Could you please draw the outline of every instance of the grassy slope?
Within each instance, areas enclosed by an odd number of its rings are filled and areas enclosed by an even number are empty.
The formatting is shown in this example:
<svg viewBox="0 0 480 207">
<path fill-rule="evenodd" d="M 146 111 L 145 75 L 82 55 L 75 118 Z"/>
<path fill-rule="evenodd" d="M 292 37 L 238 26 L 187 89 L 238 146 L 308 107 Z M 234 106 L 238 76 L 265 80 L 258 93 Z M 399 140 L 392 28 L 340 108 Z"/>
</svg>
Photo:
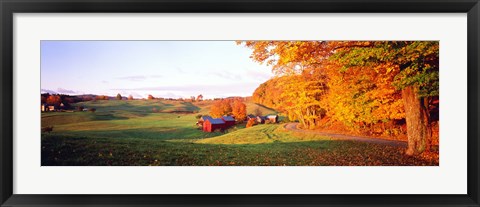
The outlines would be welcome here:
<svg viewBox="0 0 480 207">
<path fill-rule="evenodd" d="M 93 138 L 131 138 L 154 139 L 168 139 L 203 138 L 218 135 L 218 133 L 205 133 L 195 128 L 196 119 L 194 114 L 185 114 L 169 113 L 172 111 L 197 111 L 201 109 L 188 102 L 166 101 L 160 101 L 156 100 L 152 101 L 143 100 L 123 101 L 109 100 L 111 101 L 102 101 L 78 103 L 77 105 L 82 105 L 88 108 L 96 108 L 97 112 L 82 112 L 66 113 L 62 112 L 48 113 L 42 113 L 42 126 L 54 126 L 54 133 L 80 137 L 83 136 Z M 152 113 L 153 106 L 159 109 L 159 113 Z"/>
<path fill-rule="evenodd" d="M 258 125 L 251 128 L 233 130 L 229 133 L 206 133 L 195 128 L 196 114 L 174 113 L 152 113 L 152 108 L 157 106 L 160 112 L 185 111 L 197 111 L 202 114 L 207 114 L 212 102 L 185 103 L 173 101 L 149 101 L 145 100 L 125 101 L 113 101 L 81 102 L 85 107 L 93 107 L 98 110 L 94 113 L 87 112 L 61 113 L 42 113 L 42 126 L 55 126 L 52 133 L 42 134 L 42 165 L 251 165 L 411 165 L 438 165 L 438 159 L 422 159 L 403 156 L 399 148 L 348 141 L 331 140 L 327 138 L 318 136 L 307 136 L 286 131 L 279 125 Z M 272 110 L 259 106 L 264 114 L 275 113 Z M 247 109 L 254 110 L 257 106 L 252 103 L 247 103 Z"/>
<path fill-rule="evenodd" d="M 100 112 L 113 112 L 111 111 L 120 112 L 148 113 L 152 112 L 152 108 L 155 107 L 161 111 L 165 112 L 180 111 L 197 111 L 200 109 L 192 103 L 188 102 L 173 101 L 167 100 L 132 100 L 128 101 L 122 100 L 123 101 L 115 100 L 109 100 L 107 101 L 103 100 L 101 101 L 91 101 L 78 103 L 75 105 L 81 105 L 90 108 L 96 108 Z"/>
<path fill-rule="evenodd" d="M 54 126 L 54 133 L 60 133 L 75 136 L 83 136 L 99 138 L 105 137 L 120 138 L 141 138 L 164 139 L 190 139 L 210 137 L 219 135 L 219 133 L 205 133 L 195 127 L 196 117 L 197 114 L 207 114 L 212 103 L 211 101 L 197 102 L 194 103 L 164 100 L 142 100 L 124 101 L 110 100 L 108 101 L 93 101 L 78 103 L 75 105 L 81 105 L 88 108 L 96 108 L 97 112 L 80 112 L 68 113 L 62 112 L 42 113 L 42 126 Z M 276 113 L 272 110 L 252 103 L 246 103 L 253 111 L 257 107 L 261 109 L 262 113 Z M 197 112 L 199 113 L 185 114 L 171 113 L 172 111 L 183 112 Z M 153 113 L 151 108 L 157 108 L 160 113 Z"/>
<path fill-rule="evenodd" d="M 214 144 L 258 144 L 263 143 L 286 142 L 300 142 L 304 141 L 327 140 L 331 140 L 330 138 L 316 135 L 312 135 L 296 134 L 292 132 L 284 130 L 283 125 L 277 124 L 264 124 L 262 125 L 258 125 L 248 128 L 231 132 L 223 135 L 210 138 L 203 139 L 195 141 L 195 143 Z"/>
</svg>

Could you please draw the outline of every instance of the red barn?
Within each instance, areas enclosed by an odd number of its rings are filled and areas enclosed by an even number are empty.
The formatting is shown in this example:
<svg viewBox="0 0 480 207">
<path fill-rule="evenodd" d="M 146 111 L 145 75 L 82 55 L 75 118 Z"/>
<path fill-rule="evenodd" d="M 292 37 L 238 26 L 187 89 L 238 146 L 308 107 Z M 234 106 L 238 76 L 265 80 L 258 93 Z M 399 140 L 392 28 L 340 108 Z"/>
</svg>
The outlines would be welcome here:
<svg viewBox="0 0 480 207">
<path fill-rule="evenodd" d="M 203 122 L 203 131 L 208 132 L 212 132 L 218 129 L 219 129 L 223 130 L 226 126 L 224 121 L 222 119 L 218 119 L 208 118 Z"/>
<path fill-rule="evenodd" d="M 235 125 L 235 119 L 231 116 L 223 116 L 222 119 L 225 123 L 226 127 L 230 127 Z"/>
</svg>

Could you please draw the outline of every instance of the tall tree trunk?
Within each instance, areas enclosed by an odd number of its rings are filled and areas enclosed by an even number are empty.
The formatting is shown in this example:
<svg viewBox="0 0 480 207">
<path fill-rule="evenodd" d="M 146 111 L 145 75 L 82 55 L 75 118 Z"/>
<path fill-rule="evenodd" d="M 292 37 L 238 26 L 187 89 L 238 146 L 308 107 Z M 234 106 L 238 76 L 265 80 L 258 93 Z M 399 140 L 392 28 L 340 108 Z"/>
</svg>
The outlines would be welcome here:
<svg viewBox="0 0 480 207">
<path fill-rule="evenodd" d="M 429 102 L 429 98 L 427 97 L 428 98 L 423 98 L 423 109 L 425 124 L 427 129 L 426 134 L 426 151 L 430 151 L 431 150 L 432 140 L 432 131 L 430 113 L 429 107 L 430 103 Z"/>
<path fill-rule="evenodd" d="M 303 116 L 301 112 L 300 110 L 300 112 L 296 112 L 297 118 L 301 123 L 305 129 L 307 126 L 307 125 Z"/>
<path fill-rule="evenodd" d="M 402 96 L 404 103 L 405 110 L 406 116 L 406 121 L 408 141 L 408 148 L 406 152 L 407 155 L 416 155 L 420 154 L 425 151 L 428 133 L 426 120 L 425 113 L 425 109 L 423 99 L 418 96 L 418 86 L 408 86 L 402 90 Z"/>
</svg>

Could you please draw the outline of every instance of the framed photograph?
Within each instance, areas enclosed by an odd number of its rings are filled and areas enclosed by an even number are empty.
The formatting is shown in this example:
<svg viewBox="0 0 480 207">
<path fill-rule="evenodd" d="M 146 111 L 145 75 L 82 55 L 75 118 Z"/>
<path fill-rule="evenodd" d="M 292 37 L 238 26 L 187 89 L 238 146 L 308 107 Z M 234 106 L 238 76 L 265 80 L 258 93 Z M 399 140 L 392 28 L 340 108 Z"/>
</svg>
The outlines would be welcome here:
<svg viewBox="0 0 480 207">
<path fill-rule="evenodd" d="M 388 1 L 348 0 L 335 2 L 319 0 L 295 2 L 286 0 L 236 1 L 183 0 L 179 1 L 156 0 L 137 2 L 129 0 L 64 1 L 60 0 L 16 1 L 0 1 L 1 13 L 1 145 L 1 206 L 143 206 L 363 206 L 377 205 L 416 206 L 479 206 L 479 110 L 479 0 Z"/>
</svg>

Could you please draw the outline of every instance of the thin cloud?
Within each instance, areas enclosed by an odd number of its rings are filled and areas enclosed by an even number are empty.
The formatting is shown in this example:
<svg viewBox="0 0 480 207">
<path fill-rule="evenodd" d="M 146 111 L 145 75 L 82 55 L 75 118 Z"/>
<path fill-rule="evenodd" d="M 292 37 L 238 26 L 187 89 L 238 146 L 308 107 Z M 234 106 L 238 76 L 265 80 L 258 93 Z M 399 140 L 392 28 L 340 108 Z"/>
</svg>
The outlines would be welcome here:
<svg viewBox="0 0 480 207">
<path fill-rule="evenodd" d="M 197 90 L 221 90 L 240 89 L 241 91 L 242 87 L 253 85 L 249 83 L 232 83 L 234 84 L 213 85 L 190 85 L 168 86 L 163 86 L 145 87 L 133 88 L 111 89 L 112 90 L 116 90 L 135 91 L 185 91 L 194 89 Z"/>
<path fill-rule="evenodd" d="M 157 78 L 162 78 L 165 76 L 159 75 L 155 75 L 145 76 L 141 75 L 139 76 L 132 76 L 118 77 L 117 79 L 121 80 L 136 81 L 144 81 L 150 78 L 156 79 Z"/>
<path fill-rule="evenodd" d="M 47 93 L 52 94 L 56 94 L 57 92 L 52 90 L 46 89 L 41 89 L 41 93 Z"/>
<path fill-rule="evenodd" d="M 41 89 L 41 93 L 58 94 L 67 94 L 71 95 L 76 94 L 81 94 L 79 93 L 81 92 L 72 90 L 61 88 L 57 88 L 57 90 L 45 89 Z"/>
<path fill-rule="evenodd" d="M 142 98 L 142 95 L 139 94 L 135 92 L 130 92 L 132 93 L 128 94 L 135 98 Z"/>
<path fill-rule="evenodd" d="M 152 94 L 160 94 L 164 95 L 168 97 L 172 97 L 172 94 L 178 96 L 188 97 L 194 95 L 202 94 L 206 97 L 212 98 L 233 96 L 240 95 L 246 96 L 251 95 L 258 85 L 258 83 L 234 83 L 230 84 L 208 85 L 189 85 L 167 86 L 143 87 L 136 88 L 132 88 L 112 89 L 111 90 L 139 92 L 143 93 L 148 92 Z"/>
<path fill-rule="evenodd" d="M 76 91 L 62 88 L 58 88 L 57 91 L 58 93 L 67 94 L 73 94 L 77 93 Z"/>
<path fill-rule="evenodd" d="M 182 68 L 178 67 L 176 67 L 176 70 L 181 73 L 185 73 L 185 72 Z"/>
<path fill-rule="evenodd" d="M 208 74 L 212 75 L 222 78 L 230 80 L 242 80 L 242 79 L 241 75 L 232 73 L 227 71 L 219 71 L 217 72 L 211 72 Z"/>
<path fill-rule="evenodd" d="M 252 79 L 261 81 L 265 81 L 271 78 L 272 76 L 272 75 L 261 71 L 251 70 L 247 70 L 245 74 L 249 79 Z"/>
<path fill-rule="evenodd" d="M 143 81 L 148 78 L 144 76 L 126 76 L 124 77 L 118 77 L 117 79 L 123 80 L 136 81 Z"/>
</svg>

